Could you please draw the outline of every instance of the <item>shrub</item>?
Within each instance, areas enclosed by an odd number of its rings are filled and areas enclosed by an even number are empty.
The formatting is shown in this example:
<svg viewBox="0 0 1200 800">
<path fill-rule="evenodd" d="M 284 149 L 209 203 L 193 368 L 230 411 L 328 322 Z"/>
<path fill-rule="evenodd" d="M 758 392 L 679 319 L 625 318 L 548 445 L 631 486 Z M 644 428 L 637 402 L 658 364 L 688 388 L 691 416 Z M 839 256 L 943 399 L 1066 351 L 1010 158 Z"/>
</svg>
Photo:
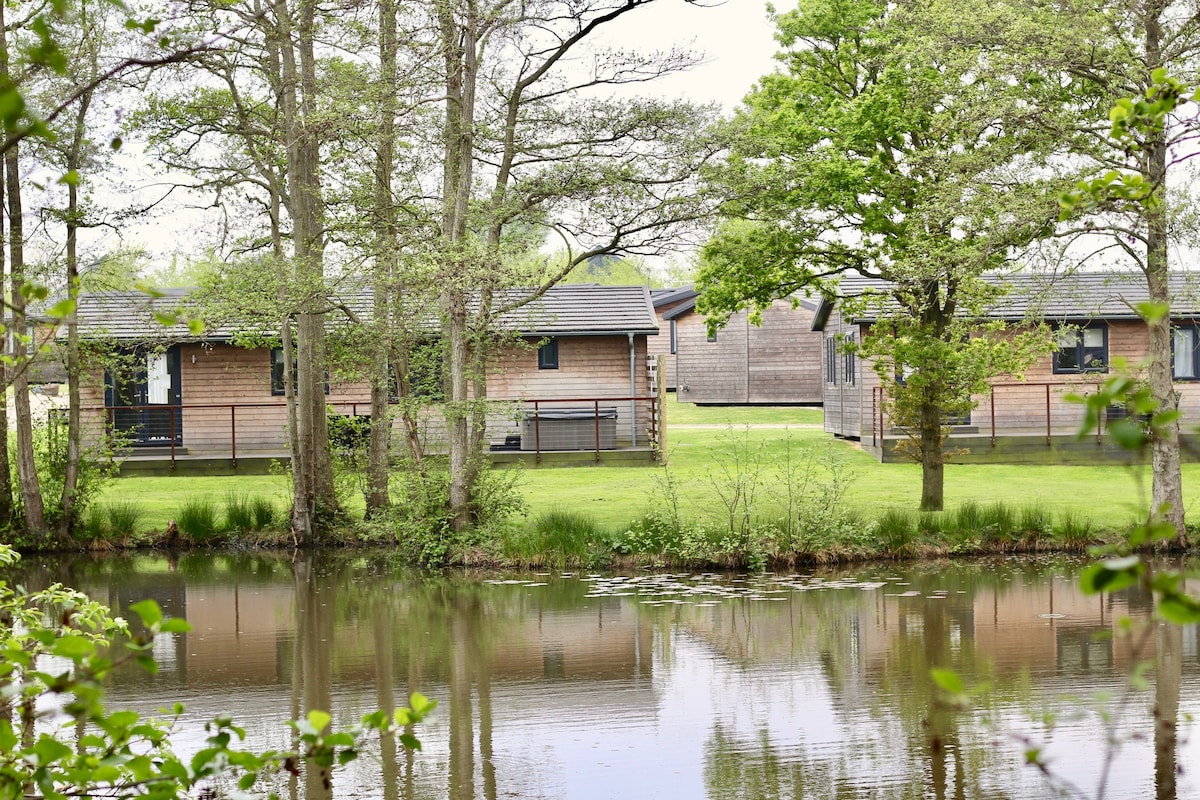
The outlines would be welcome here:
<svg viewBox="0 0 1200 800">
<path fill-rule="evenodd" d="M 199 544 L 212 541 L 223 531 L 218 523 L 218 516 L 215 503 L 209 497 L 193 497 L 185 502 L 178 512 L 176 522 L 181 533 Z"/>
</svg>

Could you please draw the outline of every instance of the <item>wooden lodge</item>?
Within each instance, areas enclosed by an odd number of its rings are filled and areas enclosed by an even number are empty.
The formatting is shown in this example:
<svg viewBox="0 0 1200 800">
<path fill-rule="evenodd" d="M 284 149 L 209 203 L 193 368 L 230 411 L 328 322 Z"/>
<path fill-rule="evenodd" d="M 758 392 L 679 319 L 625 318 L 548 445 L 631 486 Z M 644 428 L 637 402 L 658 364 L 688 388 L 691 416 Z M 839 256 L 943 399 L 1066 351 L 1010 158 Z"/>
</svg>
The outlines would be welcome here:
<svg viewBox="0 0 1200 800">
<path fill-rule="evenodd" d="M 99 343 L 122 367 L 92 367 L 83 381 L 81 402 L 88 439 L 94 443 L 113 433 L 126 445 L 123 470 L 174 468 L 181 465 L 200 472 L 262 471 L 271 461 L 288 458 L 282 352 L 279 348 L 237 346 L 230 331 L 219 327 L 193 337 L 181 326 L 165 327 L 154 321 L 155 310 L 172 310 L 187 301 L 187 290 L 174 290 L 154 299 L 138 292 L 108 292 L 83 295 L 77 308 L 81 337 Z M 490 406 L 487 437 L 494 462 L 567 463 L 652 463 L 661 426 L 659 398 L 652 392 L 647 361 L 647 337 L 658 334 L 648 288 L 563 285 L 500 319 L 499 328 L 509 334 L 494 356 L 488 382 Z M 329 414 L 363 419 L 370 414 L 370 389 L 367 379 L 341 380 L 333 375 L 326 389 Z M 430 398 L 423 435 L 428 452 L 437 452 L 444 442 L 436 398 Z M 357 308 L 370 308 L 369 298 L 356 297 L 352 302 Z"/>
<path fill-rule="evenodd" d="M 698 293 L 692 285 L 675 288 L 651 290 L 651 296 L 660 335 L 648 340 L 649 359 L 652 371 L 657 370 L 657 358 L 662 355 L 664 365 L 661 373 L 655 377 L 664 384 L 666 391 L 673 392 L 677 390 L 677 372 L 676 355 L 678 347 L 677 322 L 674 318 L 667 319 L 668 314 L 688 302 L 694 303 Z"/>
<path fill-rule="evenodd" d="M 822 402 L 821 370 L 822 334 L 813 330 L 812 322 L 818 304 L 804 299 L 796 308 L 788 301 L 776 301 L 762 312 L 762 325 L 752 324 L 746 311 L 735 313 L 715 335 L 708 334 L 706 317 L 696 311 L 694 296 L 661 316 L 670 327 L 676 346 L 676 390 L 679 401 L 707 405 L 787 405 L 818 404 Z"/>
<path fill-rule="evenodd" d="M 1022 275 L 1004 277 L 1010 291 L 988 312 L 990 317 L 1018 325 L 1041 320 L 1060 330 L 1056 349 L 1024 373 L 1020 380 L 1005 375 L 992 379 L 990 391 L 974 397 L 975 406 L 968 419 L 955 420 L 949 427 L 947 449 L 958 463 L 1095 463 L 1105 461 L 1127 461 L 1130 457 L 1106 433 L 1107 421 L 1124 415 L 1124 409 L 1110 408 L 1103 422 L 1082 439 L 1078 436 L 1084 417 L 1084 406 L 1066 399 L 1068 395 L 1085 395 L 1108 378 L 1110 364 L 1123 357 L 1132 368 L 1144 362 L 1149 347 L 1146 326 L 1133 309 L 1148 296 L 1142 274 L 1089 272 L 1062 276 Z M 886 303 L 886 283 L 849 276 L 841 281 L 837 296 L 821 300 L 812 327 L 824 337 L 822 372 L 825 430 L 836 436 L 860 441 L 862 448 L 884 461 L 899 460 L 894 447 L 908 435 L 890 422 L 884 410 L 884 390 L 872 365 L 845 351 L 842 343 L 870 336 L 879 313 L 873 310 L 848 319 L 839 310 L 837 299 L 877 292 Z M 1184 421 L 1184 440 L 1196 438 L 1187 432 L 1200 421 L 1200 275 L 1178 273 L 1172 276 L 1172 316 L 1175 323 L 1173 358 L 1176 391 Z M 1184 447 L 1185 457 L 1200 452 L 1196 447 Z"/>
</svg>

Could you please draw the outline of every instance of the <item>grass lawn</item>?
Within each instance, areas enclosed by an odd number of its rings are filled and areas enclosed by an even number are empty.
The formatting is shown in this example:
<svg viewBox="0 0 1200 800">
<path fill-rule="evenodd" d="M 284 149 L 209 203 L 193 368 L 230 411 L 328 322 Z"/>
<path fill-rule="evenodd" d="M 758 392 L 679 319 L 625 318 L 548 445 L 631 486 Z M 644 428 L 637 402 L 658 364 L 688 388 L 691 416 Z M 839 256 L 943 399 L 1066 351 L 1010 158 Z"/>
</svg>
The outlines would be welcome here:
<svg viewBox="0 0 1200 800">
<path fill-rule="evenodd" d="M 890 508 L 914 509 L 920 496 L 920 468 L 914 464 L 881 464 L 849 442 L 834 439 L 819 428 L 820 409 L 781 407 L 694 407 L 669 400 L 669 467 L 527 467 L 519 483 L 532 517 L 558 508 L 590 514 L 602 528 L 621 529 L 661 501 L 661 487 L 668 474 L 674 479 L 685 516 L 717 515 L 722 509 L 718 488 L 730 485 L 723 472 L 737 458 L 760 461 L 765 471 L 777 471 L 783 463 L 804 464 L 811 458 L 825 464 L 833 459 L 852 478 L 844 501 L 870 519 Z M 966 502 L 989 503 L 999 500 L 1016 507 L 1039 504 L 1059 517 L 1068 514 L 1090 520 L 1096 528 L 1120 528 L 1148 506 L 1149 470 L 1106 466 L 947 465 L 945 494 L 949 509 Z M 290 482 L 283 476 L 239 477 L 184 477 L 123 478 L 107 486 L 98 502 L 133 501 L 144 509 L 143 525 L 161 530 L 187 499 L 204 494 L 220 504 L 229 493 L 265 495 L 283 509 L 290 502 Z M 1190 512 L 1200 513 L 1200 464 L 1184 465 L 1184 488 Z M 361 511 L 361 497 L 352 500 Z"/>
</svg>

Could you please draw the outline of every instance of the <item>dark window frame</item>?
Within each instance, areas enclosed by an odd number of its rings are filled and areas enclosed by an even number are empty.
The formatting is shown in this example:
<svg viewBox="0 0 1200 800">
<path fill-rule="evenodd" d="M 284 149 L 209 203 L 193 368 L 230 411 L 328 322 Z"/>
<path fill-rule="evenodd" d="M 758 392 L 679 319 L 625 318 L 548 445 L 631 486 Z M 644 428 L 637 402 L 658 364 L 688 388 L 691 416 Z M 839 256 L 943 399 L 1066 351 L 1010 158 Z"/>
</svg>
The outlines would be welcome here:
<svg viewBox="0 0 1200 800">
<path fill-rule="evenodd" d="M 269 355 L 270 363 L 270 387 L 272 396 L 284 396 L 285 392 L 282 357 L 283 347 L 272 347 Z M 330 395 L 330 387 L 328 371 L 326 371 L 326 378 L 324 384 L 324 391 L 325 395 Z M 294 356 L 293 365 L 293 376 L 298 375 L 298 363 Z"/>
<path fill-rule="evenodd" d="M 843 364 L 844 378 L 846 385 L 852 386 L 856 386 L 857 382 L 857 364 L 856 353 L 851 349 L 845 349 L 843 352 Z M 855 335 L 850 333 L 845 335 L 843 343 L 844 347 L 849 348 L 855 343 Z"/>
<path fill-rule="evenodd" d="M 1075 326 L 1056 328 L 1054 332 L 1056 347 L 1052 357 L 1052 369 L 1054 374 L 1075 374 L 1108 373 L 1110 360 L 1108 324 L 1092 323 Z M 1101 345 L 1087 345 L 1088 333 L 1099 332 L 1102 338 Z M 1064 346 L 1061 340 L 1068 334 L 1074 334 L 1074 346 Z M 1097 352 L 1101 354 L 1098 358 L 1093 354 Z M 1070 352 L 1070 359 L 1064 358 Z"/>
<path fill-rule="evenodd" d="M 1172 352 L 1171 357 L 1172 377 L 1173 381 L 1188 382 L 1200 381 L 1200 324 L 1195 320 L 1188 321 L 1172 325 L 1171 348 Z M 1191 375 L 1178 375 L 1176 368 L 1178 363 L 1177 342 L 1180 333 L 1187 335 L 1190 340 L 1191 356 Z"/>
<path fill-rule="evenodd" d="M 825 338 L 825 359 L 826 375 L 825 384 L 832 386 L 837 386 L 837 363 L 836 340 L 832 335 Z"/>
<path fill-rule="evenodd" d="M 542 343 L 538 348 L 538 370 L 556 370 L 560 368 L 560 363 L 558 341 L 556 338 L 550 338 Z"/>
</svg>

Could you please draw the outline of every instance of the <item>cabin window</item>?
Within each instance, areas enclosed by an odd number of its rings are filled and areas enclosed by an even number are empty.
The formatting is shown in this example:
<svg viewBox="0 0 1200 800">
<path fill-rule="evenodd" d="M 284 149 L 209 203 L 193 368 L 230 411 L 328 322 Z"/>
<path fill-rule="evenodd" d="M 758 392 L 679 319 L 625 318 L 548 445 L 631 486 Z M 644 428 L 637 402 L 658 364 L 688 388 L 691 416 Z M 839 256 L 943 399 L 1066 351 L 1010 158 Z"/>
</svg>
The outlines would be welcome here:
<svg viewBox="0 0 1200 800">
<path fill-rule="evenodd" d="M 826 383 L 830 385 L 837 385 L 837 355 L 836 340 L 831 336 L 825 339 L 825 363 Z"/>
<path fill-rule="evenodd" d="M 283 348 L 271 348 L 271 394 L 276 397 L 285 395 Z M 324 388 L 325 394 L 329 394 L 330 390 L 327 370 Z M 293 357 L 293 379 L 297 375 L 298 371 L 297 361 Z"/>
<path fill-rule="evenodd" d="M 1108 372 L 1108 356 L 1107 325 L 1094 325 L 1080 328 L 1063 328 L 1056 332 L 1057 349 L 1053 359 L 1053 373 L 1064 373 Z"/>
<path fill-rule="evenodd" d="M 717 331 L 713 330 L 708 332 L 706 337 L 706 341 L 714 344 L 717 340 Z"/>
<path fill-rule="evenodd" d="M 852 348 L 854 341 L 854 334 L 846 334 L 845 343 L 849 349 L 845 349 L 843 353 L 843 360 L 845 383 L 852 386 L 856 384 L 856 355 Z"/>
<path fill-rule="evenodd" d="M 443 348 L 436 341 L 414 345 L 410 350 L 408 357 L 409 396 L 432 401 L 441 401 L 445 399 L 444 378 L 444 359 Z"/>
<path fill-rule="evenodd" d="M 670 354 L 676 354 L 677 350 L 677 327 L 676 320 L 673 319 L 669 321 L 669 350 Z"/>
<path fill-rule="evenodd" d="M 1172 329 L 1172 366 L 1173 378 L 1177 380 L 1195 380 L 1200 379 L 1200 329 L 1194 323 Z"/>
<path fill-rule="evenodd" d="M 559 369 L 559 362 L 558 339 L 549 339 L 539 346 L 538 353 L 538 366 L 539 370 Z"/>
</svg>

